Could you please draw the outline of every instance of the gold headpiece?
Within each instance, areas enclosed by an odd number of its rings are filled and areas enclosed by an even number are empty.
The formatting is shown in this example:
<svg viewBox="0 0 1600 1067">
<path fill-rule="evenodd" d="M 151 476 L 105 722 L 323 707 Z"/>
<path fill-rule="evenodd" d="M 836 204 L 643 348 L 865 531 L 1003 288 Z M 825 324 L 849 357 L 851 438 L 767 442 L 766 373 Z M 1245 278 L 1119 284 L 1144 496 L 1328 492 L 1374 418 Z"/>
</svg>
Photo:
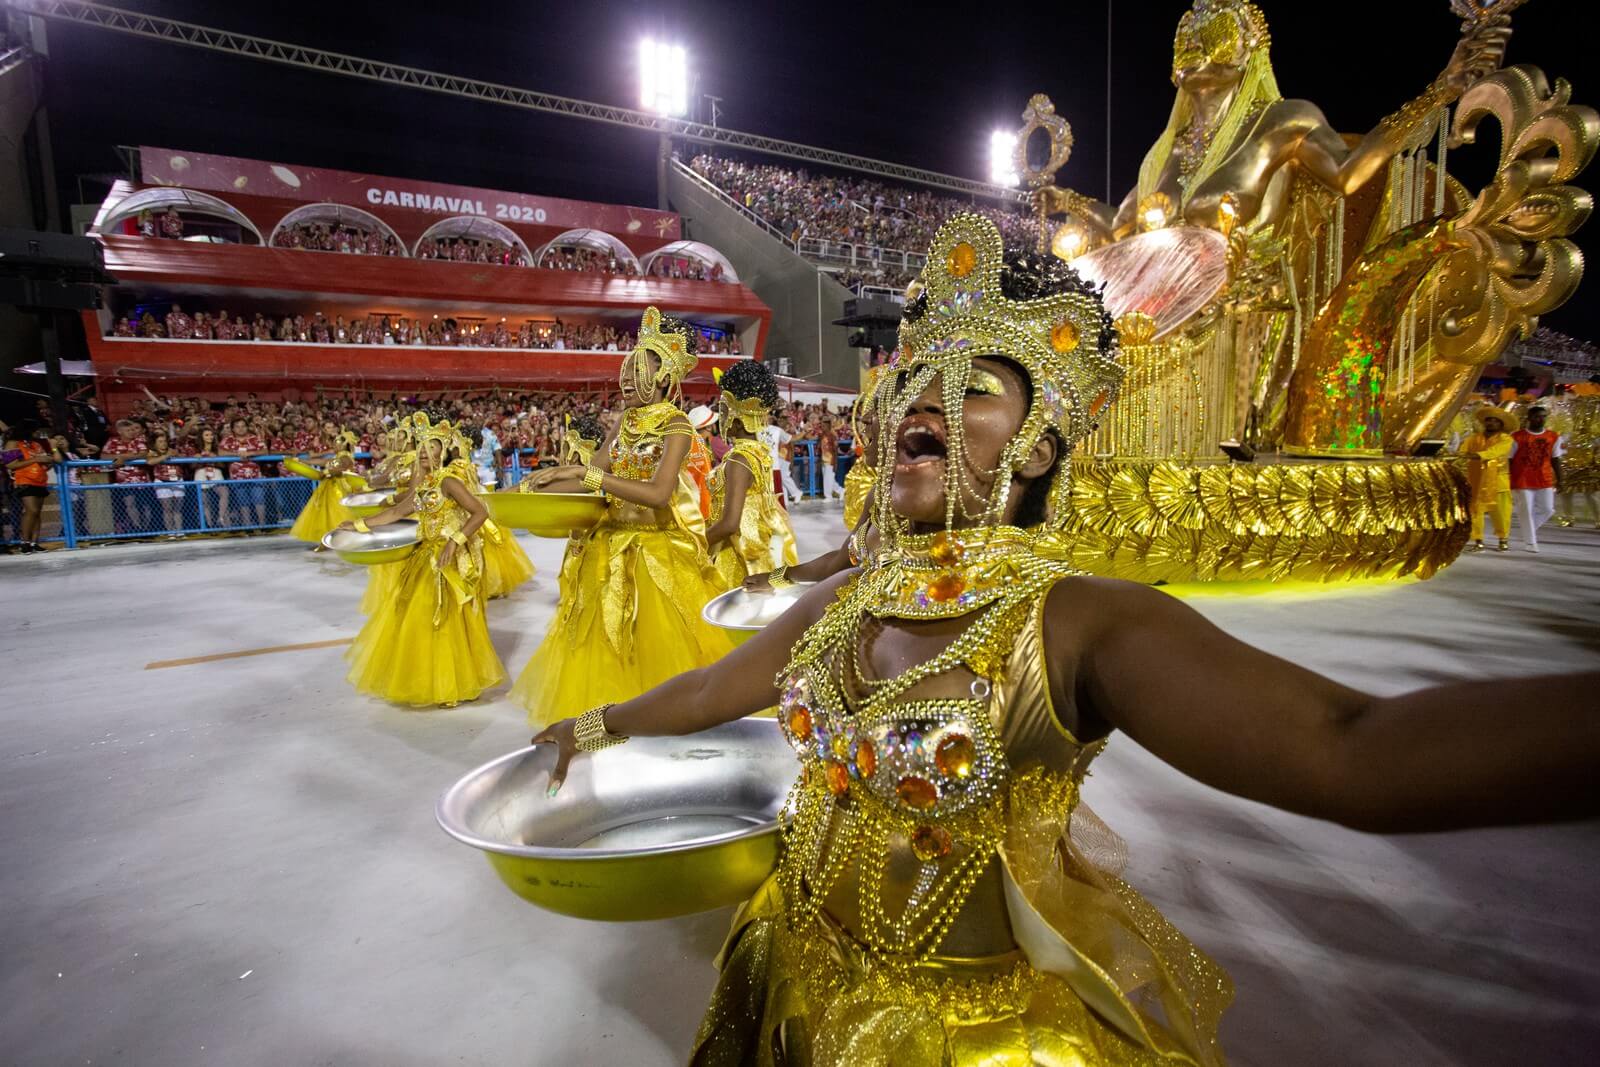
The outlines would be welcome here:
<svg viewBox="0 0 1600 1067">
<path fill-rule="evenodd" d="M 666 384 L 670 387 L 677 387 L 697 364 L 697 356 L 688 347 L 688 342 L 682 334 L 661 328 L 662 315 L 654 306 L 645 308 L 634 352 L 647 351 L 655 354 L 661 362 L 655 376 L 656 382 Z"/>
<path fill-rule="evenodd" d="M 562 463 L 575 463 L 585 466 L 590 464 L 593 454 L 602 442 L 598 439 L 585 438 L 573 428 L 573 418 L 569 413 L 564 418 L 563 426 L 565 431 L 559 446 Z"/>
<path fill-rule="evenodd" d="M 1195 0 L 1193 8 L 1181 17 L 1175 36 L 1173 66 L 1174 78 L 1179 70 L 1201 65 L 1208 61 L 1237 66 L 1241 47 L 1248 53 L 1270 46 L 1270 36 L 1264 14 L 1253 4 L 1240 0 Z"/>
<path fill-rule="evenodd" d="M 769 409 L 758 396 L 741 400 L 728 391 L 723 390 L 720 395 L 725 414 L 724 419 L 728 422 L 737 422 L 748 433 L 755 434 L 768 424 Z M 721 368 L 715 368 L 713 372 L 714 381 L 720 385 L 723 375 Z"/>
<path fill-rule="evenodd" d="M 1005 247 L 997 226 L 984 216 L 963 213 L 950 218 L 935 234 L 921 278 L 926 308 L 915 318 L 911 307 L 900 328 L 895 367 L 907 373 L 898 384 L 892 378 L 881 391 L 880 450 L 893 448 L 894 428 L 936 372 L 941 374 L 947 439 L 947 518 L 952 521 L 961 483 L 968 476 L 961 436 L 963 402 L 974 358 L 992 354 L 1018 363 L 1030 377 L 1031 399 L 1025 420 L 1002 456 L 989 503 L 988 521 L 997 521 L 1010 489 L 1010 473 L 1021 469 L 1042 434 L 1054 430 L 1067 450 L 1094 429 L 1094 420 L 1115 397 L 1123 375 L 1115 337 L 1098 294 L 1090 285 L 1033 299 L 1011 300 L 1000 290 Z M 1063 454 L 1050 494 L 1050 514 L 1061 514 L 1069 490 L 1068 464 Z M 886 508 L 891 495 L 885 485 L 876 497 L 880 509 Z M 893 462 L 880 462 L 880 477 L 892 477 Z"/>
<path fill-rule="evenodd" d="M 352 431 L 347 429 L 339 432 L 336 436 L 336 443 L 342 443 L 352 450 L 358 446 L 360 438 Z"/>
</svg>

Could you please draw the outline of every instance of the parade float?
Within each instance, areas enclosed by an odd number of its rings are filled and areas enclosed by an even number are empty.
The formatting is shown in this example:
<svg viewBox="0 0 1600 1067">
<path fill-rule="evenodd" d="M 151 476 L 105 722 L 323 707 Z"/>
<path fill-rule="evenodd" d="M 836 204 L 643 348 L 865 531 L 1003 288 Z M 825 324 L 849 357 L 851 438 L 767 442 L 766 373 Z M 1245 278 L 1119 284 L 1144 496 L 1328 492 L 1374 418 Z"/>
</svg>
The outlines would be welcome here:
<svg viewBox="0 0 1600 1067">
<path fill-rule="evenodd" d="M 1044 244 L 1099 284 L 1120 328 L 1127 379 L 1078 459 L 1073 496 L 1076 561 L 1089 571 L 1145 581 L 1334 580 L 1430 575 L 1456 558 L 1467 537 L 1465 483 L 1452 460 L 1437 456 L 1440 440 L 1488 364 L 1575 292 L 1583 271 L 1582 253 L 1568 238 L 1590 214 L 1592 197 L 1571 184 L 1600 146 L 1600 115 L 1569 102 L 1570 86 L 1529 65 L 1501 68 L 1514 3 L 1452 2 L 1462 33 L 1446 67 L 1421 93 L 1360 137 L 1337 133 L 1313 102 L 1282 98 L 1271 66 L 1267 20 L 1256 6 L 1236 0 L 1198 0 L 1177 26 L 1172 71 L 1177 94 L 1167 126 L 1145 156 L 1136 187 L 1115 207 L 1053 183 L 1073 144 L 1069 125 L 1044 95 L 1030 100 L 1017 138 L 1016 168 L 1030 189 Z M 1490 179 L 1475 191 L 1450 175 L 1450 152 L 1467 145 L 1489 149 L 1499 139 Z"/>
</svg>

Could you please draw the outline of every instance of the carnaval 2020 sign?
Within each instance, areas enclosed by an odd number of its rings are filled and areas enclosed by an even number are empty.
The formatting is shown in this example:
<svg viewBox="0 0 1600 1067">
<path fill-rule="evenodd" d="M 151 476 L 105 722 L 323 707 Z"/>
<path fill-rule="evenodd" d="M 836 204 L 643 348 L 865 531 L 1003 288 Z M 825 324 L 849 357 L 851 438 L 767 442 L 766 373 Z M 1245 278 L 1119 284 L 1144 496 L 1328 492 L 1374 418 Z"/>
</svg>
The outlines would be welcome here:
<svg viewBox="0 0 1600 1067">
<path fill-rule="evenodd" d="M 154 147 L 140 147 L 141 169 L 145 183 L 210 191 L 226 199 L 229 193 L 351 205 L 382 215 L 384 207 L 425 212 L 443 217 L 476 216 L 510 224 L 553 226 L 564 229 L 593 228 L 620 236 L 636 235 L 672 241 L 680 236 L 680 222 L 676 214 L 648 209 L 455 186 Z"/>
</svg>

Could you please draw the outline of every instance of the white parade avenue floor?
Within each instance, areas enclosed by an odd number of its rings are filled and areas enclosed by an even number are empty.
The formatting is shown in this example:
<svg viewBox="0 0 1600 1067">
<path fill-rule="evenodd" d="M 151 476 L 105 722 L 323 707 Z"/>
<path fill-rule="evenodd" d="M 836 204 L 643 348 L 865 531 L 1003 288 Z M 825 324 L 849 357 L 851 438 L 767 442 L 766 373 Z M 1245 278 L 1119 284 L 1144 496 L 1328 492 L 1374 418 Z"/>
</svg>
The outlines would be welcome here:
<svg viewBox="0 0 1600 1067">
<path fill-rule="evenodd" d="M 527 742 L 525 718 L 500 692 L 452 711 L 401 712 L 347 688 L 340 645 L 239 657 L 233 653 L 353 637 L 364 573 L 280 537 L 173 545 L 135 545 L 0 559 L 0 661 L 9 667 L 0 709 L 0 1063 L 25 1065 L 668 1064 L 681 1062 L 715 978 L 711 965 L 730 913 L 627 926 L 588 923 L 538 911 L 504 889 L 482 858 L 436 829 L 433 801 L 462 772 Z M 1084 796 L 1131 843 L 1130 879 L 1233 974 L 1239 992 L 1222 1031 L 1232 1063 L 1309 1066 L 1578 1063 L 1600 1046 L 1600 824 L 1380 838 L 1277 812 L 1203 788 L 1118 736 L 1097 765 Z M 1544 553 L 1469 556 L 1429 582 L 1190 598 L 1228 631 L 1354 685 L 1388 693 L 1429 682 L 1600 666 L 1600 532 L 1546 528 Z M 532 584 L 489 609 L 491 631 L 510 670 L 520 670 L 552 615 L 561 542 L 522 537 L 540 572 Z M 805 505 L 797 515 L 803 558 L 842 537 L 838 506 Z"/>
</svg>

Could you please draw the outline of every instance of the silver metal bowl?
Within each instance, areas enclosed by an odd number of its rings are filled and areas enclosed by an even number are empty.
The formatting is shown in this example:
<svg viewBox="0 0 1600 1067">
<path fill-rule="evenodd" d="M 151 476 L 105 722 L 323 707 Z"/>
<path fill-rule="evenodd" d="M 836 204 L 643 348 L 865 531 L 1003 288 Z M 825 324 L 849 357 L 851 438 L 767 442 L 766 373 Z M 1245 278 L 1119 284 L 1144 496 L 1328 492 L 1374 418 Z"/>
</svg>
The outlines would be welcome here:
<svg viewBox="0 0 1600 1067">
<path fill-rule="evenodd" d="M 503 756 L 469 773 L 441 796 L 436 813 L 441 827 L 453 837 L 483 851 L 508 888 L 533 904 L 568 916 L 609 921 L 658 919 L 713 909 L 746 899 L 775 869 L 779 844 L 777 816 L 798 769 L 775 721 L 751 717 L 685 737 L 634 738 L 625 745 L 576 758 L 557 797 L 547 797 L 548 776 L 555 763 L 555 746 L 537 745 Z"/>
<path fill-rule="evenodd" d="M 786 612 L 810 588 L 811 582 L 799 584 L 769 593 L 752 593 L 738 587 L 720 595 L 705 604 L 702 610 L 702 618 L 712 625 L 728 630 L 736 643 L 742 643 Z"/>
<path fill-rule="evenodd" d="M 393 503 L 393 490 L 370 490 L 347 495 L 340 501 L 341 505 L 359 517 L 366 518 L 373 516 Z"/>
<path fill-rule="evenodd" d="M 375 565 L 393 562 L 403 559 L 415 550 L 420 540 L 419 526 L 415 521 L 407 520 L 377 527 L 366 533 L 353 530 L 335 529 L 327 533 L 322 540 L 322 544 L 348 562 L 360 565 Z"/>
</svg>

